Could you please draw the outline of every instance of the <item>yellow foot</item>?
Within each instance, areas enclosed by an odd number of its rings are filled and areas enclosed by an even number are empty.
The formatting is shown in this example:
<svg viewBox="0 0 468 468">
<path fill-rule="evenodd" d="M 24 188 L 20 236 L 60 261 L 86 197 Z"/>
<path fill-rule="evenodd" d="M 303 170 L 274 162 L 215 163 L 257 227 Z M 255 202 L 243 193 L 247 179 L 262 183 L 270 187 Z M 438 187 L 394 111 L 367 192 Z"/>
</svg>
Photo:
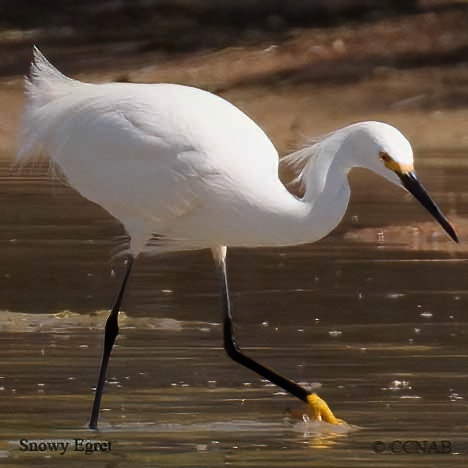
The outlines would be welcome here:
<svg viewBox="0 0 468 468">
<path fill-rule="evenodd" d="M 312 421 L 323 421 L 328 423 L 337 425 L 344 424 L 344 421 L 335 417 L 325 401 L 318 396 L 317 394 L 313 393 L 308 396 L 307 399 L 309 404 L 308 409 L 308 415 Z"/>
</svg>

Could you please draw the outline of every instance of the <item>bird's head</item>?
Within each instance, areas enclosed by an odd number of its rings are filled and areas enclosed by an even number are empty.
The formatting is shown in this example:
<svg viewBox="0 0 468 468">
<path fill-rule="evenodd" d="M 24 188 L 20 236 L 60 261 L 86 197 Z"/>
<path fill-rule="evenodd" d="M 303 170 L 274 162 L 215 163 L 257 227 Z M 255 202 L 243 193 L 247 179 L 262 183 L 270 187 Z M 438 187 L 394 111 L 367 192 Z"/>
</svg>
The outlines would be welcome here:
<svg viewBox="0 0 468 468">
<path fill-rule="evenodd" d="M 389 125 L 378 122 L 368 122 L 361 124 L 357 124 L 355 130 L 355 138 L 351 138 L 355 157 L 362 160 L 357 161 L 358 165 L 368 168 L 397 185 L 402 186 L 416 198 L 430 213 L 454 241 L 458 242 L 457 235 L 448 220 L 439 207 L 430 196 L 425 188 L 419 180 L 414 169 L 413 152 L 409 142 L 400 131 Z"/>
</svg>

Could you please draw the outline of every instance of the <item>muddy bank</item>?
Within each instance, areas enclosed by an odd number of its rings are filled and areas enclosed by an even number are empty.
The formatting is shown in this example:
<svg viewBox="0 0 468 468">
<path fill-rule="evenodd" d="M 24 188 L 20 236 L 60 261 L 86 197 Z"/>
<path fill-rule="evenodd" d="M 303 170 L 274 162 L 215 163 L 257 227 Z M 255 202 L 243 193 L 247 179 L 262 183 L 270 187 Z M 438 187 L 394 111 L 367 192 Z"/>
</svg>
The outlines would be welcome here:
<svg viewBox="0 0 468 468">
<path fill-rule="evenodd" d="M 16 133 L 22 101 L 22 75 L 27 71 L 31 46 L 34 41 L 60 70 L 76 78 L 93 82 L 116 81 L 137 82 L 172 82 L 200 87 L 219 94 L 239 106 L 264 128 L 282 153 L 296 148 L 311 136 L 328 132 L 338 127 L 360 120 L 383 120 L 400 128 L 410 139 L 417 150 L 464 151 L 468 150 L 468 131 L 466 127 L 468 99 L 468 28 L 468 8 L 448 9 L 382 18 L 366 22 L 347 23 L 333 27 L 288 29 L 288 38 L 260 35 L 249 44 L 187 53 L 175 53 L 145 46 L 145 40 L 138 39 L 113 41 L 65 41 L 57 32 L 4 31 L 0 39 L 2 52 L 0 66 L 0 151 L 3 158 L 11 158 L 14 153 Z"/>
</svg>

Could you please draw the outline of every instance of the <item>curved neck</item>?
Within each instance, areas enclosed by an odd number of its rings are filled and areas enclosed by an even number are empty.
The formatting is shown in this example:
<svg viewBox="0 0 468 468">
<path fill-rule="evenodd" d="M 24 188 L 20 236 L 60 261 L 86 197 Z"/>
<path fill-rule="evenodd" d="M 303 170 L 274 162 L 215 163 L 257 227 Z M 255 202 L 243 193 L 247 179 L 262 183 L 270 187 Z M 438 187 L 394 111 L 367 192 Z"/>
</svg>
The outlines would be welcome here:
<svg viewBox="0 0 468 468">
<path fill-rule="evenodd" d="M 313 242 L 320 239 L 325 236 L 337 226 L 343 217 L 346 211 L 350 197 L 350 189 L 347 176 L 350 169 L 337 154 L 328 167 L 322 166 L 323 172 L 315 171 L 314 176 L 316 185 L 309 191 L 306 187 L 306 191 L 303 202 L 309 205 L 309 212 L 306 218 L 306 223 L 313 226 L 313 238 L 307 242 Z M 321 190 L 318 194 L 316 188 L 320 182 L 321 187 L 317 187 Z"/>
<path fill-rule="evenodd" d="M 261 243 L 256 245 L 289 245 L 314 242 L 325 236 L 337 226 L 345 214 L 350 196 L 350 190 L 347 178 L 348 173 L 352 167 L 359 166 L 368 168 L 394 182 L 389 176 L 389 172 L 377 156 L 379 152 L 379 137 L 383 124 L 372 122 L 365 122 L 349 126 L 328 136 L 314 145 L 299 151 L 288 157 L 285 165 L 300 171 L 297 181 L 305 190 L 303 199 L 299 200 L 287 192 L 283 186 L 275 188 L 269 195 L 267 206 L 263 204 L 253 220 L 249 219 L 244 231 L 252 229 L 254 233 L 253 238 L 247 235 L 246 239 L 253 240 L 260 239 L 260 230 L 262 230 Z M 264 193 L 260 200 L 267 200 L 267 194 Z M 258 215 L 263 216 L 260 221 Z"/>
<path fill-rule="evenodd" d="M 232 246 L 279 246 L 312 243 L 324 237 L 338 225 L 346 211 L 350 196 L 350 190 L 347 178 L 348 169 L 342 165 L 339 159 L 335 159 L 328 168 L 321 191 L 314 200 L 306 199 L 298 200 L 281 185 L 276 187 L 275 194 L 270 192 L 268 202 L 262 204 L 261 209 L 257 206 L 251 211 L 244 208 L 242 212 L 242 219 L 230 219 L 237 227 L 232 226 L 233 231 L 239 233 L 239 225 L 242 225 L 243 234 L 241 244 L 238 239 L 227 239 L 225 245 Z M 315 171 L 315 175 L 320 176 Z"/>
</svg>

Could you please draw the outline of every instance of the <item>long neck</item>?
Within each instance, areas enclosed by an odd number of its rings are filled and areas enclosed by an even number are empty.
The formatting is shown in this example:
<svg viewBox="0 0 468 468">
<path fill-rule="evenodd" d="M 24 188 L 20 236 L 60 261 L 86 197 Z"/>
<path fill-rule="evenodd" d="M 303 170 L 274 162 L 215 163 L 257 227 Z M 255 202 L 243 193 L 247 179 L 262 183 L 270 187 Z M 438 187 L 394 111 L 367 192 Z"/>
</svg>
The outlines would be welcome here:
<svg viewBox="0 0 468 468">
<path fill-rule="evenodd" d="M 240 244 L 238 239 L 227 239 L 226 245 L 237 246 L 273 246 L 305 244 L 314 242 L 325 236 L 338 225 L 346 211 L 350 195 L 350 190 L 347 178 L 348 169 L 336 157 L 322 174 L 317 169 L 313 173 L 317 180 L 323 176 L 323 182 L 320 193 L 316 193 L 314 197 L 306 190 L 306 196 L 301 200 L 296 199 L 282 186 L 277 188 L 274 195 L 269 197 L 269 202 L 264 203 L 261 210 L 254 208 L 251 213 L 248 209 L 242 209 L 242 220 L 231 219 L 236 226 L 232 226 L 233 232 L 238 232 L 240 223 L 243 228 L 242 240 Z"/>
<path fill-rule="evenodd" d="M 347 177 L 350 168 L 344 165 L 337 156 L 332 162 L 324 178 L 324 182 L 321 193 L 313 198 L 308 197 L 309 194 L 307 189 L 303 202 L 311 206 L 305 223 L 312 226 L 315 238 L 310 240 L 310 243 L 325 236 L 335 228 L 341 221 L 346 211 L 350 197 L 350 189 Z"/>
<path fill-rule="evenodd" d="M 256 238 L 260 239 L 259 227 L 263 228 L 262 245 L 283 245 L 315 242 L 325 236 L 338 225 L 346 211 L 350 196 L 350 191 L 347 175 L 351 167 L 360 166 L 366 167 L 383 176 L 388 178 L 387 172 L 382 172 L 384 167 L 381 163 L 373 165 L 373 161 L 378 162 L 378 158 L 367 157 L 373 154 L 378 154 L 378 146 L 377 137 L 383 124 L 372 122 L 365 122 L 352 125 L 333 133 L 318 143 L 287 157 L 289 167 L 301 168 L 300 175 L 296 180 L 303 184 L 305 191 L 303 200 L 296 199 L 285 190 L 277 190 L 270 200 L 271 204 L 264 219 L 249 223 L 246 229 L 252 228 L 255 232 Z"/>
</svg>

